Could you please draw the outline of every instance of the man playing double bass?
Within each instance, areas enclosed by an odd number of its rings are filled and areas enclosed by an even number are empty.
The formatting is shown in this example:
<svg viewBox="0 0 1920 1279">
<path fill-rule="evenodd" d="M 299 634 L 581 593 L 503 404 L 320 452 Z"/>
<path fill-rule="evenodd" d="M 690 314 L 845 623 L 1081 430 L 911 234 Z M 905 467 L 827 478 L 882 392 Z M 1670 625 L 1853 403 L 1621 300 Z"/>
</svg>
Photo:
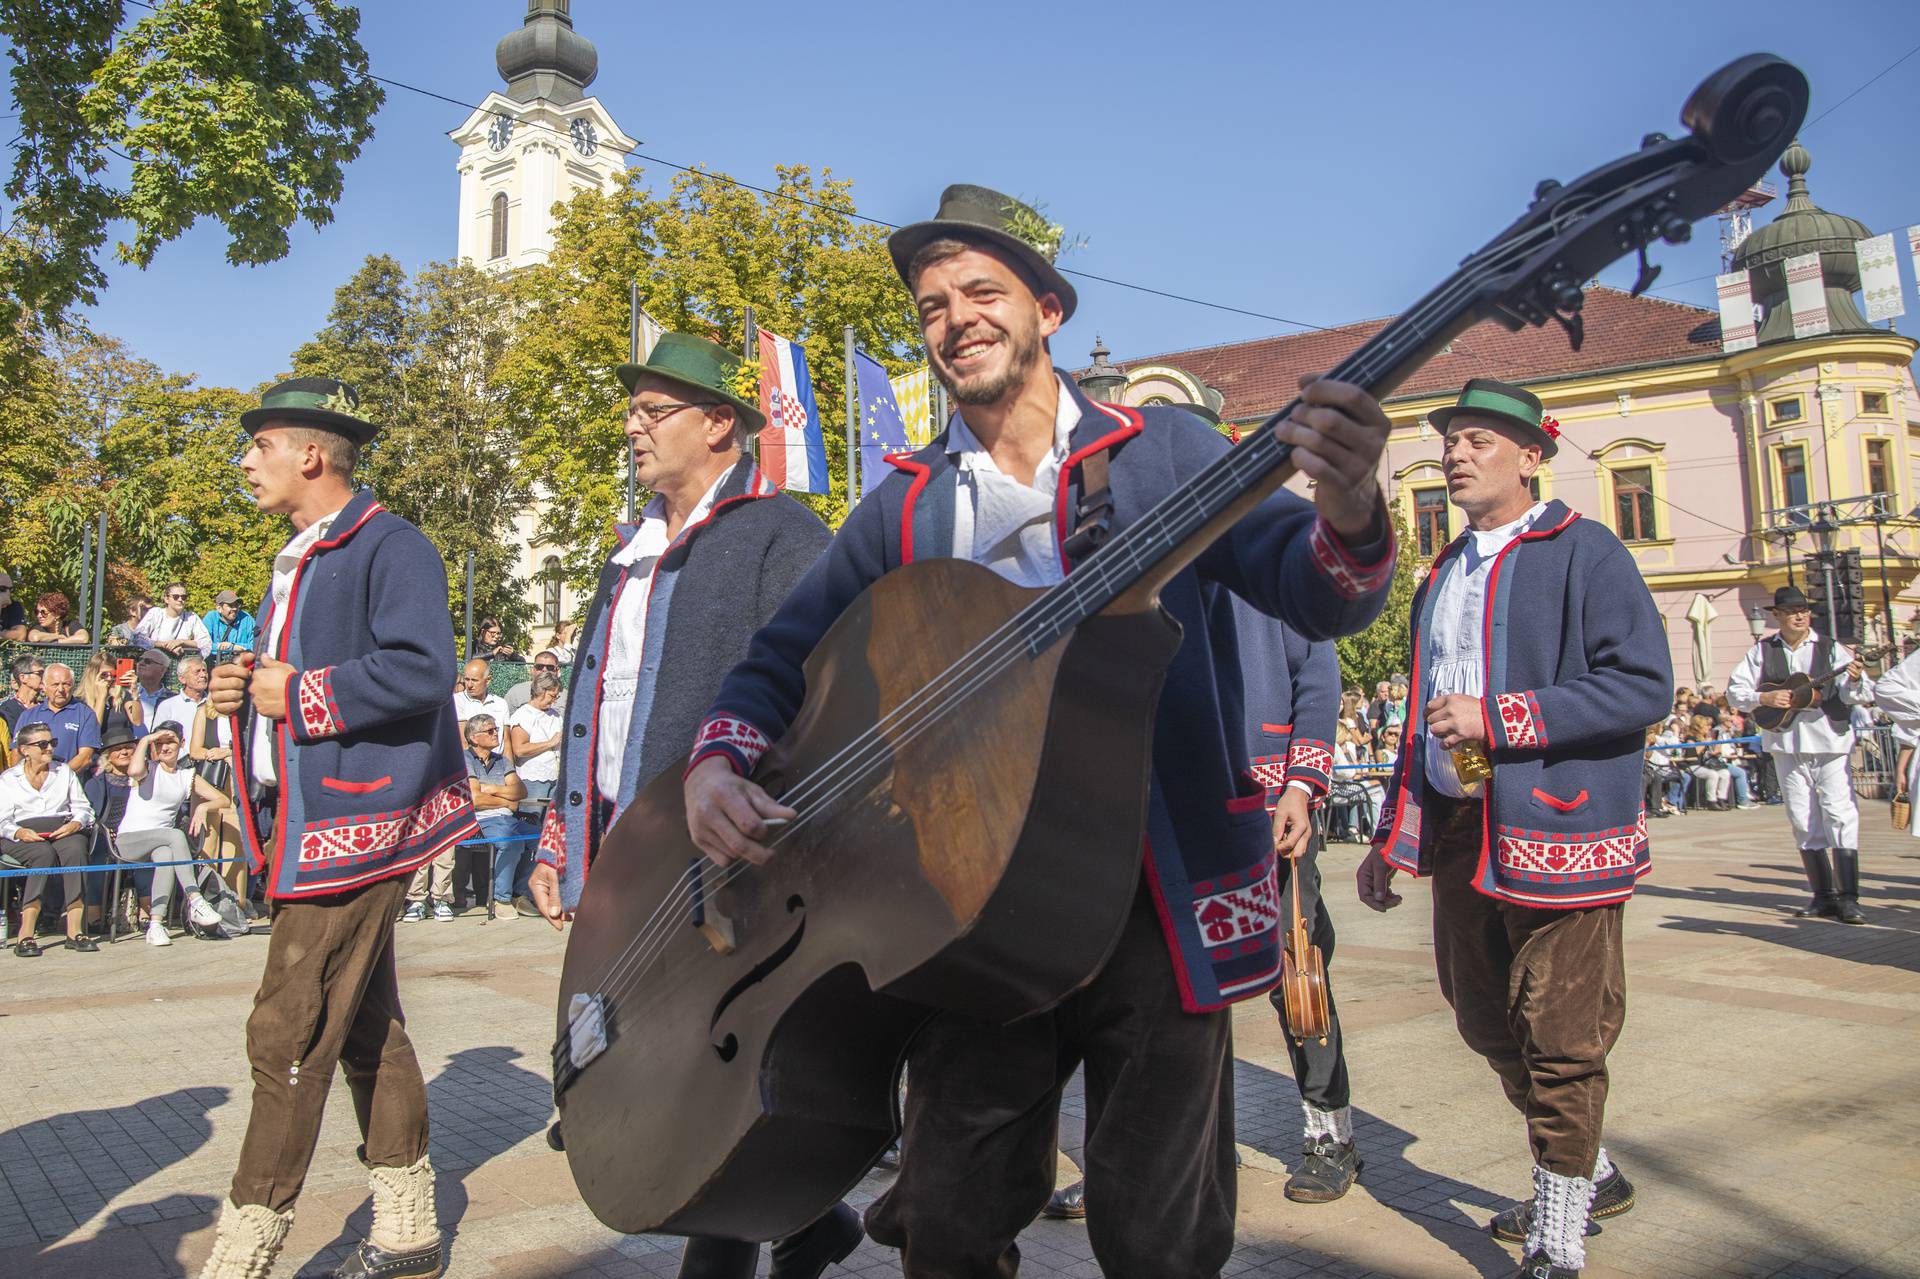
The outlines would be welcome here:
<svg viewBox="0 0 1920 1279">
<path fill-rule="evenodd" d="M 1376 401 L 1357 387 L 1318 380 L 1277 433 L 1318 486 L 1315 509 L 1284 491 L 1266 500 L 1162 589 L 1160 599 L 1185 630 L 1158 705 L 1143 874 L 1116 951 L 1089 983 L 1051 1010 L 1007 1026 L 941 1013 L 914 1041 L 899 1180 L 868 1212 L 868 1233 L 901 1251 L 907 1276 L 1011 1275 L 1018 1266 L 1017 1235 L 1045 1205 L 1052 1185 L 1059 1093 L 1080 1061 L 1088 1075 L 1087 1196 L 1094 1254 L 1110 1275 L 1216 1276 L 1232 1250 L 1235 1192 L 1229 1004 L 1269 989 L 1280 971 L 1270 823 L 1238 732 L 1242 694 L 1231 622 L 1209 614 L 1204 583 L 1218 583 L 1314 639 L 1361 629 L 1380 611 L 1395 552 L 1375 474 L 1388 423 Z M 787 727 L 804 691 L 803 661 L 846 606 L 877 577 L 915 558 L 968 558 L 1027 588 L 1057 585 L 1069 570 L 1071 534 L 1111 499 L 1110 526 L 1117 533 L 1226 451 L 1228 442 L 1195 418 L 1170 408 L 1123 409 L 1090 403 L 1047 359 L 1047 340 L 1073 312 L 1077 296 L 1046 253 L 1018 235 L 1044 224 L 1032 209 L 982 187 L 949 187 L 937 218 L 896 231 L 888 248 L 915 301 L 931 363 L 960 410 L 949 429 L 868 495 L 724 683 L 689 761 L 684 795 L 692 839 L 717 862 L 766 859 L 770 820 L 793 815 L 745 776 Z M 1241 911 L 1229 945 L 1203 935 L 1199 922 L 1229 880 L 1267 908 Z"/>
<path fill-rule="evenodd" d="M 709 699 L 746 644 L 830 539 L 818 517 L 767 482 L 744 445 L 766 422 L 761 413 L 733 390 L 742 359 L 719 345 L 688 335 L 666 332 L 643 363 L 622 365 L 616 373 L 630 394 L 626 429 L 638 481 L 653 493 L 637 526 L 619 526 L 620 547 L 611 555 L 586 616 L 569 692 L 559 781 L 544 823 L 528 891 L 557 929 L 577 904 L 604 835 L 641 786 L 679 759 Z M 774 1244 L 771 1279 L 811 1279 L 856 1247 L 862 1238 L 857 1215 L 841 1204 L 809 1228 Z M 758 1243 L 695 1237 L 684 1248 L 680 1279 L 754 1279 Z"/>
</svg>

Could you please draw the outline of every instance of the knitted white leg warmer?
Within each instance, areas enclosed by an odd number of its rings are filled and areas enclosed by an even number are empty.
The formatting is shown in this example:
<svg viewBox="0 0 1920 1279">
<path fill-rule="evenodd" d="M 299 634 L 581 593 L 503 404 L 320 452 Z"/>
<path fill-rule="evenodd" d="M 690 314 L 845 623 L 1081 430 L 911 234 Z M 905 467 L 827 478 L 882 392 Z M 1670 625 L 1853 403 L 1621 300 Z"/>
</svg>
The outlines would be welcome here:
<svg viewBox="0 0 1920 1279">
<path fill-rule="evenodd" d="M 200 1279 L 266 1279 L 291 1227 L 294 1212 L 278 1213 L 263 1205 L 238 1205 L 229 1200 L 222 1206 L 212 1252 L 200 1273 Z"/>
<path fill-rule="evenodd" d="M 1536 1166 L 1534 1170 L 1535 1197 L 1525 1249 L 1528 1254 L 1544 1252 L 1554 1265 L 1578 1270 L 1584 1266 L 1584 1236 L 1594 1191 L 1593 1179 L 1561 1176 Z"/>
<path fill-rule="evenodd" d="M 419 1161 L 407 1167 L 369 1166 L 369 1172 L 374 1218 L 370 1239 L 379 1248 L 392 1252 L 407 1252 L 433 1244 L 439 1237 L 435 1199 L 434 1174 L 428 1158 L 423 1155 Z"/>
<path fill-rule="evenodd" d="M 1598 1151 L 1592 1180 L 1597 1184 L 1610 1177 L 1614 1173 L 1614 1168 L 1604 1147 L 1600 1147 Z"/>
<path fill-rule="evenodd" d="M 1302 1103 L 1305 1122 L 1305 1136 L 1309 1138 L 1326 1137 L 1339 1144 L 1352 1144 L 1352 1113 L 1350 1105 L 1331 1111 L 1321 1110 L 1304 1101 Z"/>
</svg>

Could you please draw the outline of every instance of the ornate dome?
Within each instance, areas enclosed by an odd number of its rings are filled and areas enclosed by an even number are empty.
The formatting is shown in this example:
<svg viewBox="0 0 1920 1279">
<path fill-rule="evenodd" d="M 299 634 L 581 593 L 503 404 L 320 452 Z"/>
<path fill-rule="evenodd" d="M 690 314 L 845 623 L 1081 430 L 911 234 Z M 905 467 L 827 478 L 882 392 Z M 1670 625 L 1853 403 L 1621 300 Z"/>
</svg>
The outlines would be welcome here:
<svg viewBox="0 0 1920 1279">
<path fill-rule="evenodd" d="M 1780 216 L 1745 239 L 1734 259 L 1734 268 L 1752 270 L 1752 296 L 1766 310 L 1757 338 L 1762 343 L 1793 338 L 1790 308 L 1786 305 L 1785 260 L 1815 252 L 1820 254 L 1831 328 L 1834 332 L 1863 331 L 1871 329 L 1851 295 L 1861 287 L 1854 242 L 1872 235 L 1858 220 L 1821 209 L 1811 198 L 1805 176 L 1811 166 L 1811 156 L 1796 139 L 1781 158 L 1780 171 L 1789 181 L 1788 201 Z"/>
<path fill-rule="evenodd" d="M 523 27 L 506 35 L 496 47 L 496 66 L 508 83 L 507 96 L 519 102 L 545 100 L 561 107 L 579 101 L 597 75 L 598 56 L 593 43 L 571 29 L 570 0 L 529 0 L 527 15 Z"/>
</svg>

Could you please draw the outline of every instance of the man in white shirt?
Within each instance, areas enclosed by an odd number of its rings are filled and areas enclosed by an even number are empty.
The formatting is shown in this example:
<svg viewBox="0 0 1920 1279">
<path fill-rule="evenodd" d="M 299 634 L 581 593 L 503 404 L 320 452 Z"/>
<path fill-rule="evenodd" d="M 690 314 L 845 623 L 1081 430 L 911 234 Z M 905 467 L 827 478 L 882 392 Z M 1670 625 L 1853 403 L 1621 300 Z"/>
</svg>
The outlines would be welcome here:
<svg viewBox="0 0 1920 1279">
<path fill-rule="evenodd" d="M 463 669 L 459 686 L 454 693 L 453 701 L 456 720 L 463 725 L 476 714 L 484 713 L 494 716 L 497 723 L 504 724 L 511 714 L 505 699 L 488 691 L 491 671 L 488 661 L 478 657 L 468 660 Z"/>
<path fill-rule="evenodd" d="M 1773 757 L 1795 840 L 1814 897 L 1795 914 L 1802 917 L 1831 917 L 1852 925 L 1866 922 L 1858 904 L 1858 813 L 1847 768 L 1853 741 L 1851 708 L 1871 701 L 1874 687 L 1848 647 L 1818 635 L 1812 628 L 1812 605 L 1797 586 L 1779 587 L 1770 608 L 1780 629 L 1751 648 L 1728 681 L 1727 698 L 1735 709 L 1749 713 L 1761 708 L 1784 710 L 1794 707 L 1794 692 L 1785 688 L 1762 691 L 1762 684 L 1780 684 L 1796 673 L 1817 681 L 1811 690 L 1816 700 L 1779 730 L 1762 729 L 1762 745 Z"/>
<path fill-rule="evenodd" d="M 197 655 L 188 655 L 178 662 L 177 671 L 181 692 L 162 700 L 146 721 L 149 726 L 170 721 L 181 724 L 183 733 L 190 733 L 198 708 L 205 700 L 210 680 L 208 664 L 205 659 Z"/>
<path fill-rule="evenodd" d="M 163 607 L 151 608 L 136 627 L 136 635 L 150 647 L 159 648 L 174 656 L 196 649 L 204 658 L 213 650 L 211 637 L 200 617 L 187 608 L 187 589 L 184 583 L 176 582 L 169 585 L 163 594 Z"/>
</svg>

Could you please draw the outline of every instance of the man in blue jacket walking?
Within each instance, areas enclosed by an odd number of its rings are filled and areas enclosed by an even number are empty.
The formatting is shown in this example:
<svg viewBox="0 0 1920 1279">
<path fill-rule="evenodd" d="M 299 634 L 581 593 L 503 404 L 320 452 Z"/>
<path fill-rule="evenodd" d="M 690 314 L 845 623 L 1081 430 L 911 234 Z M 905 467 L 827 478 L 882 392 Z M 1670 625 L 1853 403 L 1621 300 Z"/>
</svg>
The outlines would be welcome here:
<svg viewBox="0 0 1920 1279">
<path fill-rule="evenodd" d="M 1635 1193 L 1599 1143 L 1608 1082 L 1606 1058 L 1624 1023 L 1623 905 L 1650 864 L 1641 782 L 1643 730 L 1667 714 L 1674 687 L 1664 628 L 1634 559 L 1611 530 L 1530 494 L 1529 480 L 1557 450 L 1558 428 L 1530 391 L 1477 378 L 1431 420 L 1444 434 L 1443 462 L 1450 500 L 1468 515 L 1469 528 L 1440 554 L 1414 600 L 1411 654 L 1414 698 L 1372 849 L 1357 873 L 1361 900 L 1378 911 L 1398 905 L 1390 880 L 1397 869 L 1432 877 L 1437 977 L 1465 1042 L 1495 1069 L 1512 1104 L 1527 1118 L 1536 1197 L 1495 1217 L 1493 1234 L 1524 1245 L 1523 1279 L 1566 1279 L 1581 1270 L 1589 1219 L 1627 1211 Z"/>
<path fill-rule="evenodd" d="M 271 590 L 261 609 L 259 654 L 245 653 L 214 671 L 208 696 L 214 714 L 241 715 L 233 757 L 246 837 L 273 909 L 273 935 L 246 1037 L 255 1090 L 237 1172 L 202 1279 L 264 1279 L 286 1237 L 317 1138 L 335 1065 L 343 1066 L 362 1131 L 373 1200 L 373 1230 L 335 1272 L 340 1278 L 433 1279 L 444 1267 L 428 1147 L 427 1097 L 398 997 L 392 928 L 412 871 L 476 830 L 461 745 L 448 695 L 456 671 L 443 561 L 424 534 L 351 485 L 359 451 L 378 430 L 361 416 L 353 389 L 332 379 L 299 378 L 274 386 L 241 420 L 254 442 L 240 464 L 261 510 L 288 515 L 296 534 L 275 559 Z"/>
</svg>

